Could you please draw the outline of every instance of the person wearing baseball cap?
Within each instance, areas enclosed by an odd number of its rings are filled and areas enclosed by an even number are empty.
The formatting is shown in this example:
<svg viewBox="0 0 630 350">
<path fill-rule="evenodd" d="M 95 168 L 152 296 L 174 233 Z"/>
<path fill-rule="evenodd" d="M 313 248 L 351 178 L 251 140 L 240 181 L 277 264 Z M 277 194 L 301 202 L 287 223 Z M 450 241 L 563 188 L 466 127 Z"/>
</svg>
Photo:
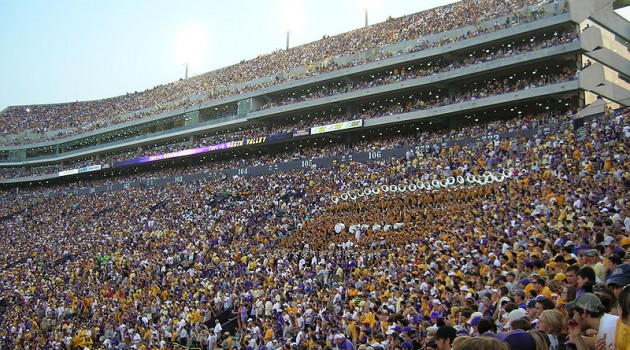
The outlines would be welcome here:
<svg viewBox="0 0 630 350">
<path fill-rule="evenodd" d="M 608 288 L 614 296 L 616 301 L 615 305 L 612 308 L 612 310 L 616 311 L 615 314 L 620 315 L 621 310 L 620 309 L 621 305 L 620 300 L 620 295 L 622 291 L 625 286 L 630 285 L 630 264 L 621 264 L 614 267 L 606 280 L 606 284 Z"/>
<path fill-rule="evenodd" d="M 621 293 L 622 288 L 630 283 L 630 264 L 625 263 L 615 266 L 606 280 L 606 284 L 613 293 L 617 299 Z"/>
<path fill-rule="evenodd" d="M 512 328 L 512 322 L 518 319 L 523 318 L 527 316 L 527 312 L 520 308 L 518 308 L 511 311 L 510 312 L 507 317 L 507 320 L 503 328 L 507 330 L 511 330 Z"/>
<path fill-rule="evenodd" d="M 484 317 L 482 316 L 476 316 L 471 318 L 470 323 L 471 330 L 469 333 L 469 335 L 474 336 L 478 335 L 479 333 L 477 328 L 479 321 Z"/>
<path fill-rule="evenodd" d="M 568 323 L 569 337 L 569 342 L 574 343 L 578 350 L 582 349 L 593 348 L 594 344 L 595 338 L 583 337 L 582 333 L 590 329 L 597 330 L 598 337 L 603 339 L 607 347 L 616 347 L 615 338 L 619 317 L 611 314 L 605 313 L 605 308 L 598 297 L 594 294 L 590 293 L 584 293 L 573 301 L 565 305 L 569 312 L 570 319 Z"/>
<path fill-rule="evenodd" d="M 501 340 L 509 345 L 511 350 L 523 350 L 536 349 L 536 344 L 534 339 L 531 334 L 526 331 L 518 329 L 505 333 L 500 334 L 497 338 Z"/>
<path fill-rule="evenodd" d="M 518 306 L 518 307 L 523 309 L 527 309 L 526 295 L 525 291 L 521 289 L 516 289 L 518 290 L 514 290 L 511 294 L 514 300 L 514 301 Z"/>
<path fill-rule="evenodd" d="M 584 252 L 583 255 L 585 262 L 585 266 L 591 267 L 595 271 L 596 277 L 596 281 L 605 281 L 605 268 L 601 261 L 600 255 L 601 255 L 600 251 L 596 249 L 589 249 Z"/>
<path fill-rule="evenodd" d="M 435 325 L 437 324 L 437 321 L 440 316 L 441 316 L 439 312 L 434 310 L 429 314 L 429 318 L 432 324 Z"/>
</svg>

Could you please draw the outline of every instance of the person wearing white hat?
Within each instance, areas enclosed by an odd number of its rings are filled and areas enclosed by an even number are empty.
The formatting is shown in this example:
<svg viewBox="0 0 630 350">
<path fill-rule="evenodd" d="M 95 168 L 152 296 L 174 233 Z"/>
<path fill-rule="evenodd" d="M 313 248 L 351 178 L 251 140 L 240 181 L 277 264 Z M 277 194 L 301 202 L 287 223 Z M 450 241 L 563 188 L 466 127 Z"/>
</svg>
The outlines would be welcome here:
<svg viewBox="0 0 630 350">
<path fill-rule="evenodd" d="M 504 326 L 503 328 L 506 330 L 511 330 L 512 324 L 515 320 L 523 318 L 527 316 L 527 312 L 520 308 L 518 308 L 511 311 L 510 312 L 507 317 L 507 321 Z"/>
<path fill-rule="evenodd" d="M 351 341 L 348 339 L 346 337 L 343 333 L 338 333 L 333 336 L 333 341 L 335 345 L 335 348 L 343 350 L 355 350 L 355 348 Z"/>
<path fill-rule="evenodd" d="M 611 245 L 615 240 L 614 237 L 610 236 L 605 236 L 603 242 L 602 241 L 603 246 L 607 247 Z"/>
</svg>

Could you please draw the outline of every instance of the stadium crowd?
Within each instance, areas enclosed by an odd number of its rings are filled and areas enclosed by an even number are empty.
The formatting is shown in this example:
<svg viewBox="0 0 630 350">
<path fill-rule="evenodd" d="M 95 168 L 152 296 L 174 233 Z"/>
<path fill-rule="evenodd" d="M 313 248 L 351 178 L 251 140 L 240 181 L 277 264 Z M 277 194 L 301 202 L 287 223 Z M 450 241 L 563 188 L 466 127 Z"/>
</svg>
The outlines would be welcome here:
<svg viewBox="0 0 630 350">
<path fill-rule="evenodd" d="M 349 116 L 347 112 L 327 113 L 325 117 L 297 116 L 298 122 L 288 123 L 271 123 L 266 129 L 266 135 L 283 132 L 291 132 L 320 125 L 358 119 L 368 119 L 429 109 L 498 95 L 517 91 L 570 81 L 575 79 L 576 75 L 575 70 L 565 67 L 559 71 L 549 72 L 544 75 L 533 74 L 513 75 L 502 77 L 494 77 L 485 81 L 462 85 L 461 90 L 451 96 L 445 96 L 441 90 L 425 91 L 418 97 L 412 100 L 393 103 L 382 106 L 373 106 L 369 104 L 356 108 L 361 111 Z M 245 131 L 241 131 L 204 138 L 193 144 L 189 142 L 180 142 L 176 145 L 170 145 L 148 149 L 136 148 L 127 152 L 107 157 L 96 157 L 80 162 L 71 162 L 65 165 L 66 169 L 75 169 L 82 166 L 97 164 L 106 164 L 146 156 L 235 140 L 242 140 L 245 136 L 252 137 L 256 135 L 263 135 L 262 130 L 251 129 Z M 55 173 L 65 169 L 60 166 L 48 166 L 29 169 L 21 168 L 6 168 L 0 170 L 0 176 L 7 178 L 22 177 Z M 309 93 L 309 95 L 300 97 L 300 101 L 311 100 L 342 93 L 335 89 L 330 90 Z M 278 106 L 291 102 L 298 103 L 294 97 L 277 102 Z M 367 83 L 357 84 L 364 88 L 380 85 L 377 78 L 377 83 L 368 86 Z M 276 105 L 266 104 L 261 109 L 274 108 Z M 397 76 L 394 81 L 403 80 L 398 73 L 391 72 Z M 342 89 L 344 93 L 354 90 L 354 88 Z"/>
<path fill-rule="evenodd" d="M 365 139 L 351 145 L 335 144 L 164 169 L 102 180 L 20 190 L 20 198 L 0 202 L 0 349 L 207 349 L 286 350 L 505 349 L 630 349 L 630 158 L 630 110 L 606 110 L 605 114 L 588 118 L 582 128 L 574 129 L 574 111 L 550 112 L 466 125 L 460 129 L 422 131 L 404 136 Z M 65 117 L 49 128 L 65 128 L 89 119 L 83 131 L 189 104 L 188 96 L 206 92 L 212 98 L 236 91 L 222 82 L 245 83 L 333 57 L 476 24 L 467 36 L 515 25 L 531 16 L 519 10 L 538 1 L 520 0 L 464 1 L 315 42 L 143 92 L 106 100 L 59 105 L 12 108 L 2 117 L 7 133 L 13 118 L 16 130 L 44 128 L 46 118 Z M 69 194 L 39 199 L 32 194 L 112 183 L 274 163 L 396 147 L 409 148 L 405 156 L 360 162 L 352 161 L 256 176 L 236 176 L 80 195 Z M 366 119 L 436 107 L 574 79 L 576 72 L 569 67 L 544 75 L 536 74 L 461 85 L 459 93 L 364 109 L 352 118 Z M 265 128 L 209 137 L 199 142 L 209 143 L 288 131 L 348 119 L 347 114 L 331 115 L 315 120 L 306 118 Z M 563 126 L 544 133 L 442 147 L 439 143 L 505 131 L 526 130 L 553 123 Z M 472 62 L 444 62 L 409 73 L 418 77 L 461 68 Z M 537 42 L 511 51 L 492 52 L 492 59 L 547 43 Z M 398 71 L 374 83 L 392 83 L 406 78 Z M 315 99 L 339 92 L 323 89 L 301 99 Z M 356 81 L 344 91 L 362 88 L 375 82 Z M 561 34 L 549 46 L 575 39 Z M 509 16 L 488 28 L 481 24 L 502 16 Z M 263 108 L 298 102 L 290 97 Z M 166 146 L 171 151 L 195 146 L 178 144 Z M 561 3 L 555 0 L 553 15 L 562 12 Z M 412 146 L 432 143 L 433 148 L 419 149 Z M 135 150 L 124 157 L 148 155 Z M 227 322 L 219 320 L 227 313 L 234 316 Z M 416 49 L 431 46 L 422 40 Z M 488 60 L 483 55 L 470 60 Z"/>
<path fill-rule="evenodd" d="M 442 60 L 421 62 L 418 67 L 401 67 L 379 74 L 371 74 L 360 80 L 351 79 L 342 85 L 337 82 L 312 88 L 297 97 L 293 92 L 287 97 L 270 101 L 258 107 L 258 111 L 271 108 L 315 99 L 394 83 L 431 76 L 447 72 L 458 74 L 457 70 L 479 64 L 526 53 L 564 44 L 575 41 L 577 37 L 572 33 L 557 33 L 552 38 L 543 37 L 525 41 L 520 46 L 514 43 L 490 50 L 485 51 L 458 60 Z"/>
<path fill-rule="evenodd" d="M 498 120 L 485 122 L 477 121 L 458 129 L 451 129 L 421 130 L 412 135 L 384 138 L 380 137 L 376 139 L 370 138 L 348 145 L 333 144 L 320 146 L 316 148 L 302 148 L 279 153 L 275 152 L 262 152 L 258 154 L 247 155 L 229 160 L 216 160 L 193 166 L 180 166 L 175 169 L 168 167 L 162 167 L 158 169 L 152 169 L 148 175 L 143 173 L 124 176 L 118 176 L 101 180 L 91 180 L 88 185 L 94 187 L 122 182 L 144 181 L 148 178 L 153 179 L 164 178 L 181 174 L 192 174 L 196 173 L 265 165 L 271 165 L 294 160 L 319 158 L 358 152 L 376 151 L 398 147 L 409 147 L 419 144 L 434 144 L 449 140 L 455 140 L 476 137 L 504 132 L 533 129 L 553 125 L 567 125 L 572 119 L 574 112 L 570 110 L 566 112 L 558 111 L 530 114 L 518 114 L 514 117 L 507 120 Z M 55 187 L 45 186 L 39 191 L 32 186 L 29 193 L 40 195 L 52 192 L 85 187 L 83 180 Z M 205 140 L 207 144 L 212 144 L 214 140 L 223 142 L 233 140 L 230 136 L 243 137 L 240 133 L 219 136 L 219 139 L 209 138 Z M 179 148 L 158 148 L 154 149 L 155 154 L 189 148 L 181 144 Z M 131 152 L 121 156 L 119 160 L 125 160 L 148 154 Z M 271 133 L 292 131 L 300 128 L 290 129 L 280 126 L 270 129 Z M 319 125 L 329 119 L 324 118 L 316 119 Z M 6 194 L 17 194 L 16 189 L 12 189 Z M 81 164 L 72 164 L 75 168 Z M 22 171 L 15 174 L 24 175 Z M 252 131 L 253 135 L 257 135 L 256 131 Z M 83 165 L 93 164 L 92 161 Z"/>
<path fill-rule="evenodd" d="M 360 349 L 469 349 L 477 346 L 518 349 L 565 348 L 565 340 L 581 349 L 589 344 L 627 349 L 630 278 L 628 187 L 630 180 L 628 157 L 630 113 L 619 111 L 586 122 L 587 138 L 581 139 L 569 128 L 530 139 L 516 138 L 408 153 L 406 157 L 363 163 L 353 162 L 263 176 L 223 178 L 200 182 L 86 195 L 56 197 L 54 206 L 46 205 L 50 199 L 27 198 L 2 203 L 1 288 L 0 345 L 14 349 L 126 349 L 133 348 L 156 349 L 190 345 L 211 349 L 315 349 L 319 348 Z M 400 193 L 382 193 L 355 201 L 332 201 L 348 190 L 509 170 L 507 177 L 488 183 Z M 232 309 L 238 321 L 237 331 L 227 334 L 214 320 L 225 309 Z M 508 122 L 497 121 L 491 127 L 508 128 Z"/>
<path fill-rule="evenodd" d="M 264 165 L 272 165 L 293 160 L 303 160 L 359 152 L 375 151 L 400 147 L 410 147 L 420 144 L 434 144 L 446 141 L 478 137 L 500 133 L 539 128 L 552 125 L 567 125 L 573 118 L 574 112 L 570 110 L 566 112 L 558 111 L 548 111 L 543 113 L 529 114 L 516 114 L 511 118 L 504 120 L 475 121 L 459 129 L 441 128 L 430 130 L 421 130 L 411 135 L 391 137 L 367 138 L 359 142 L 348 145 L 331 144 L 327 145 L 321 145 L 316 148 L 302 148 L 279 153 L 273 152 L 262 152 L 258 154 L 225 160 L 214 159 L 210 162 L 197 165 L 180 166 L 175 169 L 168 167 L 153 168 L 148 172 L 134 173 L 130 175 L 123 175 L 97 180 L 69 182 L 62 185 L 40 187 L 30 186 L 29 195 L 43 195 L 50 193 L 89 187 L 93 188 L 112 184 L 164 178 L 180 175 Z M 271 133 L 292 131 L 282 126 L 270 129 Z M 20 193 L 18 187 L 4 192 L 5 195 L 16 195 Z M 129 159 L 140 154 L 134 153 L 129 153 L 119 159 Z M 260 130 L 248 130 L 244 132 L 256 135 Z M 227 134 L 219 137 L 229 137 L 234 134 Z M 217 140 L 210 138 L 208 144 Z M 181 148 L 170 148 L 171 152 Z M 317 119 L 323 123 L 326 119 Z M 22 171 L 16 174 L 23 175 Z M 231 139 L 219 139 L 227 141 Z"/>
<path fill-rule="evenodd" d="M 331 70 L 343 68 L 348 65 L 327 64 L 336 57 L 346 56 L 374 48 L 381 48 L 387 45 L 412 40 L 416 40 L 412 52 L 462 40 L 523 23 L 566 10 L 565 1 L 560 11 L 525 10 L 530 6 L 541 6 L 538 0 L 513 0 L 509 1 L 485 0 L 475 2 L 471 5 L 464 1 L 397 18 L 335 36 L 326 36 L 320 40 L 288 50 L 282 50 L 250 60 L 184 80 L 158 86 L 148 90 L 95 101 L 74 102 L 51 105 L 16 106 L 5 109 L 0 116 L 0 128 L 3 132 L 5 145 L 16 145 L 56 139 L 129 121 L 235 94 Z M 458 28 L 469 28 L 467 32 L 459 36 L 427 40 L 425 37 L 452 30 Z M 350 65 L 363 63 L 400 53 L 382 52 L 372 57 L 353 61 Z M 290 74 L 299 67 L 309 67 L 306 73 Z"/>
</svg>

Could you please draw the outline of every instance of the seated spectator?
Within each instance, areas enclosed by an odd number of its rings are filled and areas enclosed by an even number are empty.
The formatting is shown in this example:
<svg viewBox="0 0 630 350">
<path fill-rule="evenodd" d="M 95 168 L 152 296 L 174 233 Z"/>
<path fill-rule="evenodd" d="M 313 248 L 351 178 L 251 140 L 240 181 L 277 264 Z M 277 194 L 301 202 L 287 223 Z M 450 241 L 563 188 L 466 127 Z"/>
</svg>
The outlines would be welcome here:
<svg viewBox="0 0 630 350">
<path fill-rule="evenodd" d="M 617 327 L 617 333 L 615 336 L 617 340 L 618 348 L 620 350 L 626 350 L 630 349 L 630 287 L 625 286 L 623 289 L 619 297 L 620 317 L 621 323 L 618 323 Z"/>
<path fill-rule="evenodd" d="M 536 341 L 528 331 L 519 329 L 516 329 L 503 334 L 499 335 L 499 339 L 508 344 L 511 350 L 529 350 L 536 349 Z"/>
<path fill-rule="evenodd" d="M 578 297 L 586 293 L 593 293 L 593 287 L 596 282 L 596 277 L 595 272 L 592 267 L 586 266 L 582 266 L 579 270 L 576 275 L 577 286 L 576 297 Z"/>
<path fill-rule="evenodd" d="M 600 337 L 603 337 L 607 347 L 617 347 L 620 345 L 615 342 L 615 338 L 617 327 L 618 316 L 611 315 L 604 312 L 604 307 L 598 297 L 591 293 L 585 293 L 572 302 L 566 305 L 567 309 L 570 310 L 569 335 L 569 341 L 577 346 L 578 349 L 586 349 L 589 343 L 594 345 L 594 338 L 584 337 L 581 334 L 588 329 L 596 330 Z"/>
<path fill-rule="evenodd" d="M 452 349 L 455 350 L 475 350 L 479 349 L 498 350 L 509 350 L 510 346 L 506 343 L 494 338 L 490 337 L 480 337 L 460 336 L 455 339 Z"/>
<path fill-rule="evenodd" d="M 545 333 L 549 339 L 550 345 L 549 344 L 550 349 L 558 349 L 565 346 L 564 345 L 566 338 L 562 333 L 565 322 L 565 318 L 563 314 L 556 310 L 543 310 L 539 318 L 539 321 L 537 325 L 537 329 Z"/>
<path fill-rule="evenodd" d="M 438 350 L 450 350 L 455 339 L 457 334 L 457 330 L 451 326 L 440 326 L 437 331 L 435 337 Z"/>
<path fill-rule="evenodd" d="M 479 334 L 479 336 L 490 337 L 496 337 L 497 331 L 497 327 L 493 319 L 487 318 L 482 318 L 477 325 L 477 329 Z"/>
</svg>

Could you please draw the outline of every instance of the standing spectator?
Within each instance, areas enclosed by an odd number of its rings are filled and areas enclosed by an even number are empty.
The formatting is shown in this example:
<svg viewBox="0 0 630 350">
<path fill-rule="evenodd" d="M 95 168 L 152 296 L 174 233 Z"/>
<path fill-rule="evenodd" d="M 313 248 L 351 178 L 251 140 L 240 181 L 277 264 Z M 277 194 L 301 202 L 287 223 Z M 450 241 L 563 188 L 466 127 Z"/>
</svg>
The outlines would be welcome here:
<svg viewBox="0 0 630 350">
<path fill-rule="evenodd" d="M 216 318 L 215 323 L 214 329 L 213 331 L 216 336 L 219 337 L 223 329 L 219 320 L 217 319 Z"/>
</svg>

